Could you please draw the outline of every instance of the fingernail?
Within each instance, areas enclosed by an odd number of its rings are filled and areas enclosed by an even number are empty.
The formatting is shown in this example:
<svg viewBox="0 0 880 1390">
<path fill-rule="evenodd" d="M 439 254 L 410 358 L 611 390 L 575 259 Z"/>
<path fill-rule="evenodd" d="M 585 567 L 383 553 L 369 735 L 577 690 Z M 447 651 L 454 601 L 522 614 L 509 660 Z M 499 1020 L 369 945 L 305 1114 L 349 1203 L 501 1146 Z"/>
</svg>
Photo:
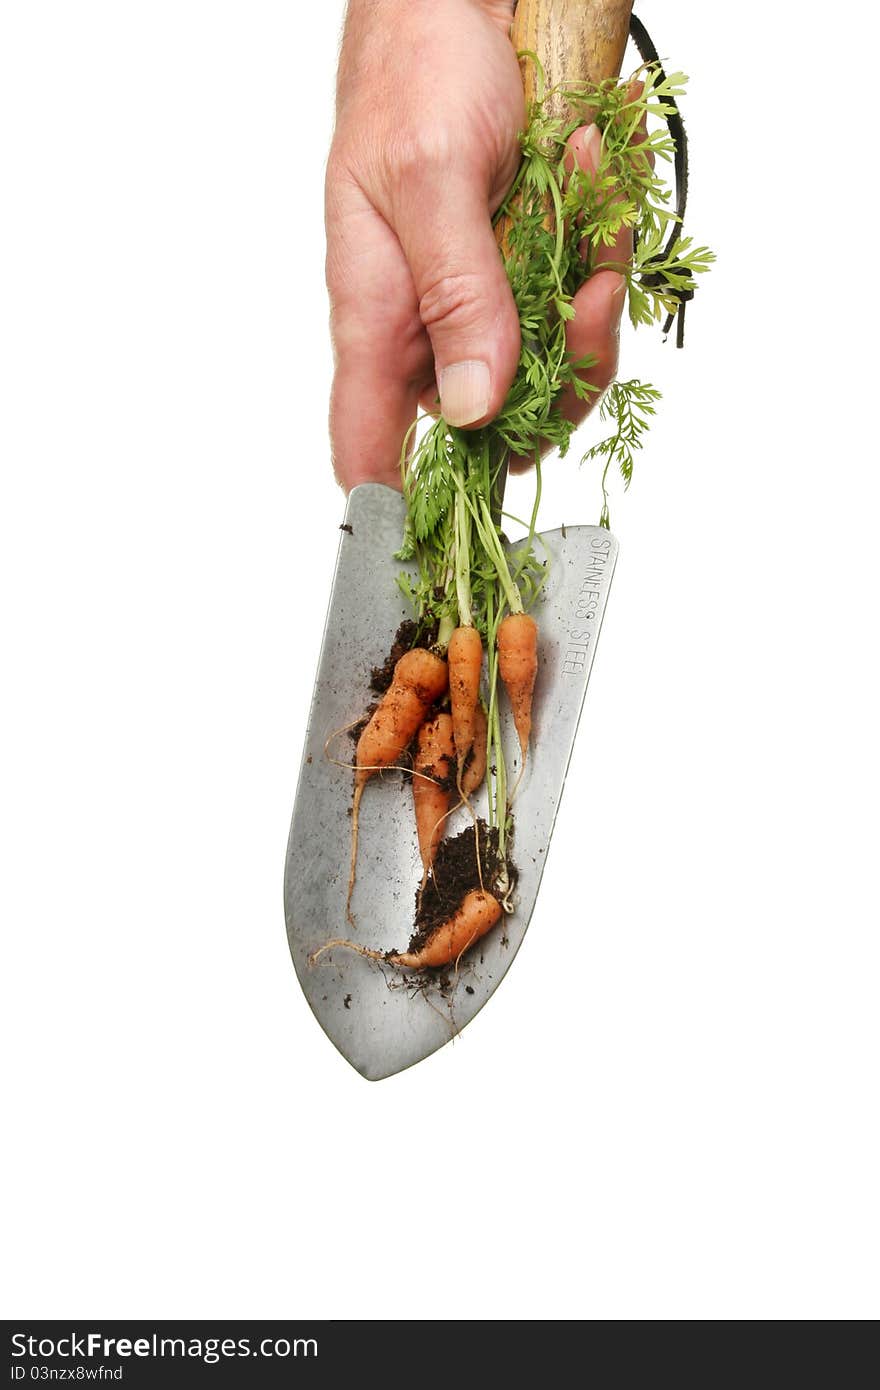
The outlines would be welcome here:
<svg viewBox="0 0 880 1390">
<path fill-rule="evenodd" d="M 585 130 L 583 138 L 584 151 L 594 172 L 598 169 L 601 151 L 601 133 L 598 126 L 594 122 Z"/>
<path fill-rule="evenodd" d="M 466 360 L 449 366 L 441 370 L 438 381 L 442 414 L 450 425 L 463 426 L 479 420 L 488 413 L 490 397 L 490 375 L 487 363 L 479 360 Z"/>
</svg>

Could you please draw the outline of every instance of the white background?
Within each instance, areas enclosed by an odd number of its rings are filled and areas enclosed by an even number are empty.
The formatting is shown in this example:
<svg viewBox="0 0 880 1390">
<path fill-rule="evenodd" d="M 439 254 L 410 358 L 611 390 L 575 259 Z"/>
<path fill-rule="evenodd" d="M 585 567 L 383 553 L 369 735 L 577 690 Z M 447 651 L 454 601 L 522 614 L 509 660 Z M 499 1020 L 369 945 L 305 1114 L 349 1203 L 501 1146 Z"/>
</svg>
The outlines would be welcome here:
<svg viewBox="0 0 880 1390">
<path fill-rule="evenodd" d="M 722 14 L 694 1 L 638 6 L 673 63 L 691 72 L 692 230 L 720 259 L 689 313 L 687 351 L 629 334 L 622 371 L 657 382 L 666 398 L 630 494 L 613 509 L 622 552 L 568 789 L 533 925 L 508 981 L 460 1041 L 405 1075 L 370 1086 L 343 1063 L 309 1014 L 289 962 L 280 897 L 285 841 L 343 503 L 328 470 L 325 417 L 331 366 L 322 278 L 322 179 L 341 4 L 267 3 L 12 3 L 0 29 L 2 436 L 2 882 L 7 1316 L 625 1318 L 877 1316 L 876 548 L 874 118 L 855 65 L 877 42 L 847 16 L 795 33 L 789 9 L 746 3 Z M 597 519 L 596 477 L 567 462 L 549 466 L 544 524 Z"/>
</svg>

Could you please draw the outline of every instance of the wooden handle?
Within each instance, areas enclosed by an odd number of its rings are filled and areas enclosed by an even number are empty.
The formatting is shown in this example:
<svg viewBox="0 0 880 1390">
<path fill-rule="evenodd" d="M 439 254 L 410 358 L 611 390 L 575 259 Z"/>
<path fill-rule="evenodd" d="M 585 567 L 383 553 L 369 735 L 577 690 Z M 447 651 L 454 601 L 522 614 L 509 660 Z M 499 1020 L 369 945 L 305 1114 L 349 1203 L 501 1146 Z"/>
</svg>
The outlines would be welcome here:
<svg viewBox="0 0 880 1390">
<path fill-rule="evenodd" d="M 633 0 L 518 0 L 510 39 L 517 51 L 527 50 L 536 54 L 543 68 L 546 87 L 551 87 L 561 83 L 576 85 L 596 83 L 619 74 L 627 41 Z M 526 58 L 520 61 L 527 101 L 534 97 L 536 75 L 533 61 Z M 547 105 L 551 115 L 558 116 L 566 114 L 561 100 L 555 99 Z"/>
<path fill-rule="evenodd" d="M 573 86 L 586 85 L 619 75 L 629 31 L 629 23 L 633 0 L 517 0 L 510 40 L 517 52 L 534 53 L 542 65 L 546 90 L 561 83 Z M 527 103 L 535 96 L 537 74 L 533 58 L 526 56 L 519 60 Z M 560 93 L 545 102 L 545 110 L 555 118 L 569 119 L 570 113 Z M 496 240 L 506 254 L 508 247 L 509 219 L 506 214 L 497 221 L 495 229 Z"/>
<path fill-rule="evenodd" d="M 516 52 L 535 54 L 542 65 L 545 90 L 563 83 L 573 87 L 594 84 L 618 76 L 627 42 L 633 0 L 517 0 L 510 38 Z M 493 486 L 492 510 L 496 525 L 500 524 L 501 509 L 507 474 L 508 459 L 505 453 L 500 460 Z M 522 57 L 520 64 L 527 103 L 535 97 L 536 69 L 532 57 Z M 544 109 L 555 118 L 567 120 L 571 114 L 558 94 L 546 100 Z M 509 217 L 505 214 L 495 224 L 496 239 L 504 254 L 508 251 Z"/>
</svg>

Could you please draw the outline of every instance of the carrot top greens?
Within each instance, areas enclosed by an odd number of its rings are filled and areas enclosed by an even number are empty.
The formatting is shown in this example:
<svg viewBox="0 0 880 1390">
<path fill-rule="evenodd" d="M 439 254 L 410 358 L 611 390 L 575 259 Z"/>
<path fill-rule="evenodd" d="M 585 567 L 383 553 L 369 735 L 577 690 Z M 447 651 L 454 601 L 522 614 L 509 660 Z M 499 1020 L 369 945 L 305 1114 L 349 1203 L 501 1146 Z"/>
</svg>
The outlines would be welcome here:
<svg viewBox="0 0 880 1390">
<path fill-rule="evenodd" d="M 566 347 L 565 328 L 577 290 L 604 262 L 604 252 L 624 226 L 634 230 L 635 251 L 631 267 L 614 267 L 626 275 L 629 317 L 634 325 L 655 323 L 674 312 L 715 257 L 686 236 L 669 236 L 678 220 L 667 182 L 659 171 L 675 157 L 675 145 L 665 123 L 687 80 L 679 73 L 667 77 L 651 62 L 634 74 L 643 87 L 607 81 L 592 89 L 543 88 L 542 74 L 521 141 L 523 158 L 514 184 L 495 219 L 507 218 L 502 254 L 520 319 L 522 342 L 517 372 L 500 414 L 482 429 L 463 431 L 437 418 L 413 444 L 415 425 L 403 448 L 402 468 L 407 517 L 399 559 L 416 562 L 417 576 L 402 575 L 400 582 L 420 619 L 439 621 L 438 645 L 445 647 L 456 625 L 477 626 L 486 647 L 488 671 L 489 820 L 498 827 L 501 853 L 510 827 L 506 768 L 501 743 L 498 698 L 497 631 L 503 616 L 528 609 L 542 585 L 547 566 L 535 547 L 541 486 L 540 450 L 549 445 L 566 454 L 575 427 L 558 412 L 560 394 L 569 385 L 582 400 L 597 390 L 579 377 L 596 359 L 571 360 Z M 613 433 L 585 452 L 582 461 L 603 460 L 601 526 L 610 526 L 609 472 L 616 467 L 628 487 L 637 453 L 660 392 L 634 379 L 613 384 L 602 403 L 601 416 L 613 422 Z M 500 537 L 501 501 L 509 456 L 534 459 L 535 495 L 526 538 L 510 552 Z M 596 174 L 566 171 L 566 142 L 575 128 L 594 120 L 603 134 Z M 640 138 L 646 116 L 662 124 Z M 557 101 L 570 113 L 565 120 L 553 113 Z"/>
<path fill-rule="evenodd" d="M 635 453 L 642 448 L 644 436 L 655 413 L 655 403 L 662 394 L 653 386 L 634 380 L 612 383 L 599 405 L 600 419 L 612 421 L 614 432 L 592 446 L 583 456 L 581 462 L 604 459 L 601 483 L 603 503 L 599 524 L 610 529 L 608 478 L 612 465 L 616 465 L 624 481 L 624 488 L 628 488 L 632 478 Z"/>
</svg>

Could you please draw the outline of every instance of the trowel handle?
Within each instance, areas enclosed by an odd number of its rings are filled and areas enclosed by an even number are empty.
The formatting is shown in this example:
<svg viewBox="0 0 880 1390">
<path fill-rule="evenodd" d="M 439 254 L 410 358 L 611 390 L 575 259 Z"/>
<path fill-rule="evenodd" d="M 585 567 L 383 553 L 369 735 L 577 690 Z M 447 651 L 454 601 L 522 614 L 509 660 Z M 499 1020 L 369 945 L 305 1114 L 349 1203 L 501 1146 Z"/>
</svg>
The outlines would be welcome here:
<svg viewBox="0 0 880 1390">
<path fill-rule="evenodd" d="M 574 86 L 596 83 L 618 76 L 627 42 L 633 0 L 517 0 L 510 38 L 516 51 L 523 54 L 520 63 L 527 104 L 535 95 L 537 71 L 531 53 L 537 57 L 543 70 L 545 90 L 563 84 Z M 499 524 L 507 476 L 507 455 L 497 461 L 492 492 L 492 515 Z M 569 114 L 562 94 L 556 94 L 545 102 L 546 113 L 565 119 Z M 495 235 L 500 247 L 506 251 L 509 220 L 505 214 L 496 224 Z"/>
<path fill-rule="evenodd" d="M 545 90 L 563 84 L 573 87 L 594 83 L 619 75 L 628 36 L 633 0 L 517 0 L 510 39 L 516 51 L 523 54 L 520 64 L 527 104 L 534 98 L 538 72 L 532 55 L 537 56 L 543 71 Z M 548 114 L 564 119 L 569 115 L 563 95 L 559 93 L 546 100 L 545 105 Z M 509 224 L 505 216 L 496 223 L 496 238 L 500 246 L 505 247 Z"/>
<path fill-rule="evenodd" d="M 596 83 L 619 74 L 627 41 L 633 0 L 520 0 L 515 9 L 511 38 L 516 51 L 535 53 L 542 66 L 546 85 Z M 526 57 L 521 63 L 527 101 L 533 97 L 535 88 L 535 64 Z M 561 105 L 556 105 L 555 113 L 561 113 Z"/>
</svg>

